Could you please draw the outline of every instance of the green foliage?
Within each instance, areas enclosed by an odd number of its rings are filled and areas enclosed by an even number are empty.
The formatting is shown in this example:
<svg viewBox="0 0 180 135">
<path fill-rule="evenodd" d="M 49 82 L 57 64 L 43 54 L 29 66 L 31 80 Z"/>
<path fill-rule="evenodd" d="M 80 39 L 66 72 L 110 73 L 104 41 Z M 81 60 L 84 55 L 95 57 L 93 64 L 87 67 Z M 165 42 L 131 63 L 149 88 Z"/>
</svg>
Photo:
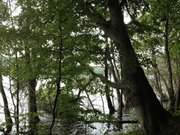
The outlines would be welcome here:
<svg viewBox="0 0 180 135">
<path fill-rule="evenodd" d="M 64 120 L 76 121 L 79 116 L 80 110 L 81 110 L 80 106 L 80 102 L 76 99 L 77 98 L 72 96 L 74 95 L 67 94 L 63 92 L 60 96 L 58 100 L 57 107 L 57 118 L 66 119 Z M 40 109 L 48 113 L 52 113 L 53 102 L 55 97 L 55 92 L 53 88 L 49 89 L 44 89 L 38 92 L 38 101 Z"/>
<path fill-rule="evenodd" d="M 26 85 L 26 81 L 34 78 L 39 81 L 40 85 L 37 91 L 38 110 L 42 110 L 49 114 L 52 114 L 53 102 L 56 95 L 56 82 L 59 75 L 59 55 L 61 44 L 62 46 L 61 73 L 61 82 L 63 86 L 61 90 L 61 94 L 58 101 L 57 109 L 58 119 L 71 121 L 82 120 L 102 121 L 110 118 L 106 115 L 102 114 L 98 109 L 82 109 L 82 96 L 78 100 L 74 92 L 80 90 L 85 91 L 91 95 L 99 93 L 104 95 L 104 85 L 99 79 L 93 78 L 94 80 L 85 87 L 85 86 L 93 76 L 92 76 L 87 67 L 93 64 L 98 66 L 93 68 L 97 74 L 104 75 L 104 53 L 106 44 L 109 44 L 109 38 L 107 43 L 104 38 L 104 34 L 97 25 L 91 22 L 82 9 L 86 8 L 82 0 L 24 0 L 17 0 L 16 6 L 20 7 L 21 11 L 16 17 L 11 15 L 6 3 L 0 1 L 0 55 L 1 73 L 5 76 L 9 76 L 13 81 L 14 84 L 17 80 L 21 82 L 21 89 L 26 93 L 26 89 L 22 85 Z M 123 8 L 132 18 L 131 22 L 127 24 L 133 46 L 135 49 L 140 62 L 147 71 L 147 76 L 153 73 L 152 63 L 155 62 L 152 55 L 156 58 L 158 66 L 167 66 L 163 63 L 164 55 L 164 34 L 165 20 L 168 15 L 170 21 L 169 26 L 169 35 L 170 53 L 173 60 L 172 65 L 174 66 L 180 64 L 180 42 L 179 37 L 180 25 L 180 1 L 176 0 L 169 1 L 143 0 L 139 0 L 135 1 L 129 1 L 128 6 Z M 88 2 L 92 2 L 93 8 L 107 20 L 109 20 L 109 15 L 105 1 L 87 0 Z M 115 47 L 111 47 L 113 51 L 116 52 L 115 61 L 117 65 L 121 65 L 119 59 L 120 55 Z M 126 134 L 128 135 L 141 135 L 141 131 L 133 132 Z M 174 71 L 175 76 L 179 76 L 179 66 Z M 161 74 L 166 78 L 166 72 L 161 68 Z M 109 70 L 112 77 L 112 68 L 110 65 Z M 13 89 L 13 93 L 17 92 L 14 85 Z M 47 125 L 42 125 L 42 129 L 46 128 Z M 133 23 L 136 19 L 139 23 Z M 27 52 L 30 57 L 28 59 Z M 121 70 L 119 66 L 117 70 Z"/>
<path fill-rule="evenodd" d="M 142 130 L 137 130 L 133 131 L 125 133 L 115 134 L 116 135 L 144 135 L 144 134 Z"/>
<path fill-rule="evenodd" d="M 74 97 L 68 94 L 62 94 L 60 97 L 58 106 L 57 108 L 58 112 L 57 112 L 59 116 L 62 119 L 66 119 L 67 121 L 67 119 L 71 121 L 77 121 L 78 116 L 79 118 L 80 109 L 81 111 L 80 104 L 79 105 L 78 100 Z"/>
<path fill-rule="evenodd" d="M 173 115 L 176 117 L 180 117 L 180 111 L 176 111 Z"/>
</svg>

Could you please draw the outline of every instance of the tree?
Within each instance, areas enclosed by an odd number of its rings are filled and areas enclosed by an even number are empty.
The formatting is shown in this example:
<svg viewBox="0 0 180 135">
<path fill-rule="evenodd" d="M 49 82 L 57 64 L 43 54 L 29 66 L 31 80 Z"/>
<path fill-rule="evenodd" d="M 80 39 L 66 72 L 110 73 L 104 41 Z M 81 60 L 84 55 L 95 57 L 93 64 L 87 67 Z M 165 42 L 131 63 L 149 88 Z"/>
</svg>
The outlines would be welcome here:
<svg viewBox="0 0 180 135">
<path fill-rule="evenodd" d="M 106 98 L 109 110 L 109 114 L 112 115 L 115 113 L 115 110 L 110 97 L 110 89 L 108 85 L 106 83 L 105 85 L 105 90 Z M 109 71 L 108 59 L 109 55 L 108 57 L 109 53 L 108 55 L 109 51 L 109 49 L 108 44 L 105 49 L 104 64 L 105 68 L 104 69 L 104 73 L 107 80 L 109 77 L 108 78 L 109 74 L 108 69 Z"/>
<path fill-rule="evenodd" d="M 97 122 L 120 123 L 119 125 L 124 122 L 122 118 L 123 114 L 122 109 L 124 98 L 134 106 L 139 116 L 139 120 L 144 128 L 147 135 L 171 135 L 178 132 L 176 124 L 177 120 L 167 111 L 163 108 L 155 94 L 160 97 L 164 94 L 168 92 L 167 96 L 171 102 L 171 108 L 174 108 L 174 90 L 177 89 L 177 93 L 176 108 L 178 108 L 179 100 L 179 59 L 178 51 L 179 39 L 179 33 L 178 24 L 174 23 L 178 16 L 171 13 L 178 10 L 178 6 L 172 6 L 174 3 L 180 5 L 177 0 L 173 0 L 169 7 L 167 6 L 169 2 L 165 1 L 160 3 L 152 0 L 125 1 L 111 0 L 98 1 L 94 0 L 80 0 L 76 1 L 70 0 L 53 1 L 45 0 L 17 0 L 16 3 L 21 9 L 20 13 L 14 18 L 12 14 L 10 19 L 0 25 L 1 36 L 0 39 L 2 41 L 1 54 L 7 58 L 7 64 L 9 69 L 3 69 L 3 73 L 13 79 L 11 84 L 18 84 L 14 87 L 14 92 L 17 98 L 16 117 L 17 134 L 23 130 L 17 130 L 21 128 L 21 114 L 18 109 L 20 101 L 19 97 L 21 92 L 27 95 L 29 109 L 28 114 L 29 128 L 24 127 L 25 130 L 29 130 L 28 134 L 39 134 L 39 128 L 38 110 L 53 117 L 51 127 L 49 123 L 46 131 L 50 128 L 50 134 L 52 134 L 59 124 L 70 125 L 72 121 L 83 121 L 85 124 L 97 121 Z M 91 96 L 98 93 L 102 98 L 106 97 L 110 115 L 101 112 L 92 101 Z M 113 104 L 115 98 L 111 99 L 114 93 L 116 90 L 118 97 L 118 105 Z M 78 104 L 79 101 L 83 101 L 86 97 L 90 103 L 90 107 L 85 106 L 82 102 Z M 163 63 L 165 53 L 167 56 L 169 70 L 165 69 L 166 64 Z M 126 19 L 125 14 L 128 14 L 131 18 L 130 22 L 125 23 Z M 117 107 L 118 117 L 112 116 Z M 162 51 L 165 47 L 166 52 Z M 162 13 L 158 12 L 162 9 Z M 41 95 L 41 92 L 46 94 Z M 171 129 L 166 128 L 171 126 Z M 66 122 L 59 121 L 63 120 Z"/>
<path fill-rule="evenodd" d="M 163 129 L 169 124 L 167 124 L 171 118 L 171 115 L 164 109 L 163 108 L 156 97 L 156 96 L 145 75 L 139 63 L 136 55 L 132 46 L 127 30 L 126 26 L 124 23 L 123 10 L 125 2 L 126 1 L 122 1 L 120 2 L 117 0 L 109 0 L 108 3 L 109 12 L 110 16 L 110 21 L 107 22 L 105 18 L 96 11 L 91 5 L 93 3 L 85 3 L 86 10 L 87 15 L 94 21 L 96 21 L 95 23 L 101 27 L 104 31 L 113 41 L 117 43 L 117 45 L 116 46 L 120 54 L 121 58 L 122 67 L 123 81 L 127 83 L 130 90 L 128 91 L 124 91 L 125 95 L 129 97 L 131 97 L 131 99 L 129 99 L 136 108 L 136 110 L 139 110 L 142 121 L 147 135 L 163 134 Z M 105 6 L 105 2 L 101 5 Z"/>
<path fill-rule="evenodd" d="M 4 90 L 3 83 L 2 74 L 0 77 L 0 91 L 3 99 L 4 105 L 4 111 L 6 124 L 6 128 L 4 132 L 5 135 L 9 135 L 12 129 L 13 123 L 10 112 L 7 98 Z"/>
</svg>

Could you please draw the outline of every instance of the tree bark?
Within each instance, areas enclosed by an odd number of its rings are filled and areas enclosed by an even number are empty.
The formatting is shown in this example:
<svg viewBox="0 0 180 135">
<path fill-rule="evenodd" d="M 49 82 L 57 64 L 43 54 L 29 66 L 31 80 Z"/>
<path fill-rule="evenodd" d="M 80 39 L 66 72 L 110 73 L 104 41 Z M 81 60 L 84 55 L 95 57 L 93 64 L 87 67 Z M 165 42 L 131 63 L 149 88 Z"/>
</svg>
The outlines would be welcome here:
<svg viewBox="0 0 180 135">
<path fill-rule="evenodd" d="M 109 6 L 111 21 L 109 28 L 105 31 L 117 44 L 116 45 L 117 48 L 121 57 L 122 71 L 123 80 L 128 84 L 129 88 L 130 89 L 126 89 L 123 93 L 129 98 L 129 100 L 131 103 L 136 109 L 140 114 L 140 116 L 141 120 L 146 132 L 145 131 L 146 135 L 159 135 L 164 127 L 164 123 L 168 122 L 169 117 L 170 119 L 170 114 L 162 107 L 155 94 L 146 77 L 142 68 L 141 68 L 133 48 L 131 44 L 129 36 L 125 25 L 123 19 L 123 13 L 121 5 L 118 0 L 109 0 L 108 6 Z"/>
<path fill-rule="evenodd" d="M 110 116 L 111 114 L 112 116 L 115 112 L 115 109 L 111 101 L 110 94 L 110 89 L 108 85 L 106 83 L 105 86 L 105 93 L 108 106 Z M 108 47 L 106 47 L 105 52 L 104 62 L 105 70 L 104 71 L 106 79 L 108 80 L 108 62 L 107 64 L 108 60 Z"/>
<path fill-rule="evenodd" d="M 61 24 L 61 20 L 62 19 L 58 18 L 59 19 L 58 22 L 59 20 L 58 24 L 59 36 L 58 51 L 58 56 L 57 58 L 58 64 L 56 84 L 57 88 L 56 89 L 56 95 L 55 97 L 53 110 L 52 115 L 53 115 L 52 122 L 50 126 L 50 133 L 48 134 L 52 135 L 53 133 L 53 128 L 56 121 L 57 110 L 57 106 L 59 101 L 59 97 L 61 94 L 62 88 L 61 90 L 62 73 L 61 69 L 62 71 L 62 66 L 63 52 L 63 48 L 64 44 L 63 39 L 63 30 Z M 60 14 L 60 10 L 58 13 L 59 17 L 62 16 Z"/>
<path fill-rule="evenodd" d="M 177 73 L 177 77 L 176 90 L 177 88 L 176 93 L 176 97 L 175 106 L 175 110 L 178 110 L 179 109 L 180 101 L 180 73 L 178 72 Z M 180 62 L 178 58 L 176 60 L 176 71 L 178 71 L 179 70 L 180 66 Z"/>
<path fill-rule="evenodd" d="M 169 50 L 169 18 L 167 14 L 165 25 L 165 35 L 164 33 L 165 39 L 165 50 L 167 63 L 168 69 L 168 78 L 169 86 L 167 90 L 168 92 L 170 102 L 169 105 L 169 110 L 173 112 L 175 111 L 175 97 L 174 92 L 173 79 L 173 75 L 172 71 L 171 60 Z"/>
<path fill-rule="evenodd" d="M 25 47 L 25 60 L 27 65 L 28 77 L 27 83 L 28 95 L 28 111 L 29 115 L 28 115 L 29 131 L 29 135 L 37 135 L 37 129 L 38 131 L 37 125 L 39 121 L 38 113 L 37 111 L 36 94 L 36 86 L 37 82 L 36 81 L 36 77 L 33 71 L 31 63 L 31 56 L 29 48 Z M 32 74 L 30 77 L 30 73 L 32 73 Z"/>
<path fill-rule="evenodd" d="M 122 94 L 122 90 L 118 89 L 116 89 L 118 103 L 118 107 L 117 114 L 119 116 L 117 116 L 120 122 L 121 120 L 122 122 L 123 112 L 123 107 Z M 113 77 L 116 83 L 120 80 L 120 75 L 117 73 L 119 73 L 115 62 L 115 58 L 114 54 L 112 60 L 110 57 L 110 53 L 109 55 L 109 62 L 110 62 L 112 67 L 112 71 Z M 124 127 L 122 127 L 122 123 L 117 123 L 117 127 L 119 131 L 120 130 Z M 112 53 L 114 53 L 113 51 Z"/>
<path fill-rule="evenodd" d="M 153 71 L 155 82 L 155 87 L 160 96 L 160 101 L 163 106 L 163 103 L 165 96 L 163 93 L 161 82 L 161 77 L 160 77 L 158 65 L 157 66 L 156 53 L 154 47 L 154 45 L 151 49 L 152 53 L 151 51 L 152 55 L 152 63 Z"/>
<path fill-rule="evenodd" d="M 15 85 L 17 85 L 16 96 L 17 100 L 16 98 L 16 117 L 15 115 L 16 119 L 15 117 L 16 129 L 16 134 L 19 135 L 19 93 L 20 87 L 19 80 L 17 80 L 17 84 Z"/>
<path fill-rule="evenodd" d="M 4 110 L 6 125 L 6 130 L 4 131 L 4 135 L 10 135 L 10 133 L 12 129 L 13 123 L 11 118 L 10 111 L 8 105 L 8 101 L 4 90 L 2 76 L 0 73 L 0 91 L 3 99 L 4 105 Z"/>
<path fill-rule="evenodd" d="M 88 16 L 100 26 L 100 28 L 104 30 L 105 34 L 109 36 L 116 44 L 116 47 L 119 52 L 120 57 L 120 61 L 122 65 L 122 70 L 123 82 L 125 82 L 128 84 L 128 88 L 123 91 L 123 93 L 131 104 L 135 107 L 136 111 L 140 114 L 139 120 L 141 121 L 143 126 L 145 130 L 145 134 L 148 135 L 163 135 L 161 134 L 167 135 L 167 133 L 163 133 L 163 130 L 167 128 L 168 123 L 172 120 L 172 116 L 162 107 L 155 94 L 147 79 L 143 70 L 141 67 L 134 50 L 130 41 L 130 38 L 127 31 L 126 27 L 124 23 L 123 10 L 123 4 L 124 0 L 121 1 L 117 0 L 108 0 L 108 6 L 110 14 L 110 21 L 106 21 L 100 14 L 96 12 L 90 4 L 85 5 L 87 6 L 85 7 L 90 9 L 86 11 L 88 12 Z"/>
<path fill-rule="evenodd" d="M 29 80 L 28 83 L 28 88 L 29 98 L 28 102 L 29 108 L 29 126 L 30 132 L 29 130 L 29 135 L 37 135 L 37 129 L 38 131 L 37 126 L 37 125 L 39 121 L 39 119 L 37 111 L 36 96 L 36 79 L 31 79 L 33 80 Z"/>
<path fill-rule="evenodd" d="M 176 110 L 180 109 L 179 108 L 180 102 L 180 78 L 178 78 L 177 90 L 176 95 L 175 109 Z"/>
<path fill-rule="evenodd" d="M 16 135 L 19 135 L 19 93 L 20 89 L 19 76 L 19 72 L 18 57 L 18 52 L 16 52 L 16 79 L 17 77 L 16 82 L 16 112 L 15 110 L 16 114 L 15 117 L 16 131 Z"/>
</svg>

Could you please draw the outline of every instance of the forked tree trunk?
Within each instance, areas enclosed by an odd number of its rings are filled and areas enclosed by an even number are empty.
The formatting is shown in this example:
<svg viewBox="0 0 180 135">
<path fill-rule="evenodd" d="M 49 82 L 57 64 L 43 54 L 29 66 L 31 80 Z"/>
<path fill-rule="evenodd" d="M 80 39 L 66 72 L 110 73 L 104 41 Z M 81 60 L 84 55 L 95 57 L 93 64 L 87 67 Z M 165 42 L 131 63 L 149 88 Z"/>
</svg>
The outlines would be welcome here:
<svg viewBox="0 0 180 135">
<path fill-rule="evenodd" d="M 121 57 L 122 71 L 123 80 L 128 84 L 129 90 L 124 91 L 124 94 L 128 97 L 132 104 L 140 114 L 140 117 L 143 125 L 145 129 L 147 135 L 160 135 L 160 134 L 163 129 L 165 125 L 162 124 L 167 123 L 169 118 L 170 118 L 170 114 L 162 107 L 155 94 L 146 77 L 142 68 L 141 68 L 133 48 L 131 44 L 130 39 L 127 32 L 126 27 L 123 20 L 123 13 L 122 8 L 118 0 L 109 0 L 108 6 L 109 6 L 111 18 L 111 22 L 109 28 L 106 28 L 105 31 L 117 44 L 116 46 L 118 50 Z"/>
<path fill-rule="evenodd" d="M 108 0 L 108 6 L 110 14 L 110 21 L 106 21 L 103 17 L 92 10 L 90 9 L 94 8 L 90 5 L 86 4 L 86 7 L 91 7 L 87 10 L 89 14 L 88 14 L 90 18 L 94 21 L 103 29 L 107 36 L 108 36 L 116 43 L 116 47 L 119 52 L 120 58 L 121 56 L 120 61 L 122 65 L 122 82 L 125 82 L 127 87 L 123 92 L 123 93 L 131 104 L 135 107 L 136 111 L 139 112 L 140 115 L 139 119 L 141 119 L 143 127 L 144 127 L 146 135 L 169 135 L 176 134 L 178 135 L 177 130 L 172 130 L 172 128 L 168 127 L 170 123 L 170 120 L 173 124 L 173 118 L 161 105 L 156 96 L 145 75 L 143 70 L 140 65 L 133 48 L 125 25 L 124 23 L 123 12 L 123 4 L 124 0 L 121 1 L 117 0 Z M 173 127 L 172 125 L 173 129 L 175 129 L 174 125 Z M 170 131 L 171 133 L 168 132 Z"/>
</svg>

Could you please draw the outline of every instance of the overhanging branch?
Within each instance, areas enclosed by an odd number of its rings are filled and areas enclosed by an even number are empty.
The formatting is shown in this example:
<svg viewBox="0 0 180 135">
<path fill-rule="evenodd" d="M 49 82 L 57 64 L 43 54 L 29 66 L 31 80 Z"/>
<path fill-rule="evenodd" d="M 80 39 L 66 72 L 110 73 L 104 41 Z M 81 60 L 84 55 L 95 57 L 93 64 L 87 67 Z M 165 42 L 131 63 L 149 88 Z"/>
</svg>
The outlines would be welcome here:
<svg viewBox="0 0 180 135">
<path fill-rule="evenodd" d="M 118 89 L 122 89 L 127 88 L 126 84 L 122 81 L 119 81 L 116 83 L 117 82 L 113 82 L 107 79 L 107 78 L 102 75 L 96 73 L 91 69 L 89 67 L 89 72 L 90 70 L 91 74 L 97 77 L 104 83 L 110 86 L 111 87 Z"/>
</svg>

